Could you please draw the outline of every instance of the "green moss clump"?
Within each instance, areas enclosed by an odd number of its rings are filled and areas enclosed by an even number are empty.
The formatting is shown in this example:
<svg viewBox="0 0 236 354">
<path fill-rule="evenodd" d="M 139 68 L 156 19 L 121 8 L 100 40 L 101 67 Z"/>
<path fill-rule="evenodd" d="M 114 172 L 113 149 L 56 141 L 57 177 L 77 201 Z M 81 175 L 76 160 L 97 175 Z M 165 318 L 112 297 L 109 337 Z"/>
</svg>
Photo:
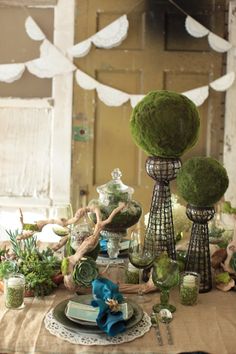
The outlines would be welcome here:
<svg viewBox="0 0 236 354">
<path fill-rule="evenodd" d="M 185 162 L 179 172 L 176 180 L 178 193 L 190 204 L 194 206 L 201 207 L 206 207 L 214 205 L 223 195 L 227 189 L 229 181 L 226 169 L 216 160 L 210 157 L 194 157 Z"/>
<path fill-rule="evenodd" d="M 161 90 L 159 91 L 153 91 L 147 94 L 135 107 L 132 113 L 130 123 L 131 133 L 136 144 L 145 151 L 148 155 L 173 158 L 179 157 L 196 143 L 198 137 L 200 122 L 199 114 L 195 105 L 192 101 L 183 95 L 170 91 Z"/>
<path fill-rule="evenodd" d="M 142 213 L 142 209 L 141 205 L 137 202 L 133 200 L 127 203 L 125 208 L 115 215 L 110 223 L 106 225 L 105 230 L 114 232 L 124 230 L 132 226 L 138 222 L 140 218 Z M 111 204 L 107 206 L 104 205 L 100 203 L 98 203 L 99 208 L 101 213 L 102 219 L 103 220 L 107 219 L 112 212 L 117 206 L 117 204 Z M 96 223 L 97 222 L 95 213 L 90 213 L 89 216 L 94 223 Z M 92 202 L 90 203 L 94 205 L 94 201 L 90 201 Z"/>
</svg>

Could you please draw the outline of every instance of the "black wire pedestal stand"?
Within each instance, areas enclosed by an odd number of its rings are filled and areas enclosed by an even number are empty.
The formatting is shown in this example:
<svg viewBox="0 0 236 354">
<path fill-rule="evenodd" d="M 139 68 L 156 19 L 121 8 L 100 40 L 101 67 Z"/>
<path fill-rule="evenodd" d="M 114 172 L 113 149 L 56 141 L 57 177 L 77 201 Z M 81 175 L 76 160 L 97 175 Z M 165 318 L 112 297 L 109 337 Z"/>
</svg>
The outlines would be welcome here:
<svg viewBox="0 0 236 354">
<path fill-rule="evenodd" d="M 211 265 L 210 258 L 209 241 L 208 226 L 208 222 L 214 217 L 215 211 L 214 207 L 196 207 L 188 204 L 186 209 L 186 213 L 188 217 L 193 223 L 191 233 L 190 241 L 187 253 L 185 268 L 185 270 L 190 271 L 196 272 L 200 275 L 200 279 L 199 292 L 202 293 L 210 291 L 212 288 L 212 284 Z"/>
<path fill-rule="evenodd" d="M 167 251 L 169 257 L 175 260 L 176 258 L 175 242 L 173 222 L 172 213 L 171 196 L 169 182 L 176 178 L 178 172 L 181 166 L 181 160 L 177 158 L 148 157 L 146 164 L 146 171 L 148 175 L 156 181 L 153 192 L 149 218 L 145 240 L 145 244 L 148 249 L 149 245 L 149 238 L 154 236 L 155 240 L 156 256 L 160 255 L 163 251 Z"/>
</svg>

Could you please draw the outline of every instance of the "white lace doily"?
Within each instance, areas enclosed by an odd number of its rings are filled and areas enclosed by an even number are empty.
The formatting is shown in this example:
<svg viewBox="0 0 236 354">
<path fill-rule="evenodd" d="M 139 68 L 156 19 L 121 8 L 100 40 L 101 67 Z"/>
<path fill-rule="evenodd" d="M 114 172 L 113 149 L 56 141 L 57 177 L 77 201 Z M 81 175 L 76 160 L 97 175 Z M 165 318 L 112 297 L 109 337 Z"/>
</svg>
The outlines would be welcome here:
<svg viewBox="0 0 236 354">
<path fill-rule="evenodd" d="M 147 331 L 148 332 L 151 326 L 151 322 L 150 318 L 147 313 L 144 312 L 142 320 L 137 324 L 133 327 L 129 329 L 125 332 L 113 337 L 110 337 L 105 334 L 80 333 L 76 333 L 68 330 L 53 318 L 52 311 L 54 310 L 50 310 L 45 317 L 44 322 L 46 329 L 52 334 L 73 344 L 90 345 L 104 345 L 119 344 L 132 341 L 133 340 L 144 335 Z"/>
</svg>

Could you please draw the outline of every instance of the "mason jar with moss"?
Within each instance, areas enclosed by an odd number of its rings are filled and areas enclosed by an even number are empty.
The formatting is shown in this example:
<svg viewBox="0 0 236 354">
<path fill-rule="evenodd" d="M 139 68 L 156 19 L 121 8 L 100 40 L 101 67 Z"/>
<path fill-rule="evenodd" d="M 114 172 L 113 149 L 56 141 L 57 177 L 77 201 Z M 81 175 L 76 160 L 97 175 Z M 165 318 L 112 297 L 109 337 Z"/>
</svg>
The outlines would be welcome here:
<svg viewBox="0 0 236 354">
<path fill-rule="evenodd" d="M 181 304 L 185 305 L 190 306 L 197 304 L 199 289 L 199 274 L 195 272 L 186 271 L 180 274 L 180 300 Z"/>
<path fill-rule="evenodd" d="M 125 272 L 125 283 L 132 284 L 139 284 L 139 269 L 134 266 L 129 262 L 127 268 Z"/>
<path fill-rule="evenodd" d="M 4 280 L 4 285 L 5 303 L 6 307 L 10 309 L 21 309 L 24 307 L 24 303 L 25 283 L 25 279 L 23 274 L 17 273 L 13 273 L 15 274 L 11 274 L 5 279 Z"/>
</svg>

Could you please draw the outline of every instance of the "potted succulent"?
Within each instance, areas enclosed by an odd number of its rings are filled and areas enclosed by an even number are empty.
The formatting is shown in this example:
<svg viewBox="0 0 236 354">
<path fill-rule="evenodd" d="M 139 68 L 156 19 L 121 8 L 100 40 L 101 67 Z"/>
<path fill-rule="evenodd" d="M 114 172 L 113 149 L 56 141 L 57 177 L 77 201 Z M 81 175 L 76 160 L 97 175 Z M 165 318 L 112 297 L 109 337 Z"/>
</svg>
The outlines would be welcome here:
<svg viewBox="0 0 236 354">
<path fill-rule="evenodd" d="M 10 238 L 12 251 L 6 250 L 2 251 L 0 266 L 0 274 L 1 286 L 3 289 L 3 279 L 12 273 L 20 273 L 24 275 L 25 279 L 25 296 L 42 296 L 50 294 L 63 280 L 60 268 L 61 266 L 61 261 L 54 255 L 53 251 L 49 248 L 46 250 L 39 250 L 36 243 L 37 239 L 34 235 L 30 239 L 22 240 L 17 240 L 18 230 L 14 232 L 8 230 L 7 232 Z"/>
</svg>

